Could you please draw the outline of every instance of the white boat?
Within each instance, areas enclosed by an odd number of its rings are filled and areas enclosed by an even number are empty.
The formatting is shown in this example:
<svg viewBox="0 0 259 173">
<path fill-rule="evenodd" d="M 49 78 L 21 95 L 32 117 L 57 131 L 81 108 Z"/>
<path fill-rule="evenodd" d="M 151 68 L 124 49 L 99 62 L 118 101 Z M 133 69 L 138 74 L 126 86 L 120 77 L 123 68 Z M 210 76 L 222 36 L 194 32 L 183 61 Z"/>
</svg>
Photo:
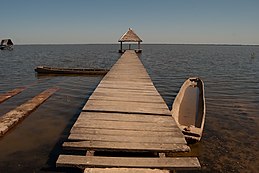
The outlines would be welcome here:
<svg viewBox="0 0 259 173">
<path fill-rule="evenodd" d="M 196 142 L 201 140 L 202 134 L 204 126 L 206 109 L 205 103 L 204 88 L 204 84 L 202 80 L 196 77 L 192 77 L 194 78 L 190 78 L 185 81 L 176 97 L 172 107 L 172 115 L 174 118 L 177 124 L 182 131 L 188 143 L 189 142 Z"/>
</svg>

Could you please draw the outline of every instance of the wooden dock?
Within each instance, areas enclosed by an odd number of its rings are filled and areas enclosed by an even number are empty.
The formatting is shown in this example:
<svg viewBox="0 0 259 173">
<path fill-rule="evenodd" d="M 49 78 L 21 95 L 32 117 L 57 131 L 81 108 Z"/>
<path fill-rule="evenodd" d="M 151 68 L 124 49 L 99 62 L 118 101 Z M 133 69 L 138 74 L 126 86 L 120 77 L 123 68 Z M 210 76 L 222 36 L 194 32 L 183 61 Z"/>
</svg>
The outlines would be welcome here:
<svg viewBox="0 0 259 173">
<path fill-rule="evenodd" d="M 200 163 L 196 157 L 166 157 L 166 153 L 179 152 L 186 152 L 190 151 L 184 137 L 173 118 L 167 106 L 153 84 L 143 65 L 134 50 L 127 50 L 106 75 L 95 90 L 85 105 L 80 115 L 71 130 L 67 142 L 63 142 L 63 148 L 71 150 L 80 150 L 87 151 L 85 155 L 60 155 L 56 163 L 57 167 L 79 167 L 90 173 L 99 172 L 135 172 L 160 172 L 165 170 L 192 169 L 200 169 Z M 130 153 L 137 153 L 151 153 L 154 157 L 145 157 L 144 154 L 140 157 L 129 157 Z M 100 154 L 104 151 L 109 152 L 109 156 Z M 113 156 L 113 152 L 122 154 Z M 94 154 L 98 152 L 98 157 Z"/>
</svg>

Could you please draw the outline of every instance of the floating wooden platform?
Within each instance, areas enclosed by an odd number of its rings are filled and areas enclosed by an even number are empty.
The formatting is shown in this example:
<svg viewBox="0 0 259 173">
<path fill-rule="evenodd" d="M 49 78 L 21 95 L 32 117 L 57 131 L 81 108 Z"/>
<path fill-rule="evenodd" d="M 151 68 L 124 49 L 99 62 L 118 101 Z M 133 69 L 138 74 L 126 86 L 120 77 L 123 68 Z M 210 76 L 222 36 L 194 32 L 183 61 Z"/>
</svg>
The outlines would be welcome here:
<svg viewBox="0 0 259 173">
<path fill-rule="evenodd" d="M 157 173 L 161 170 L 196 169 L 201 167 L 196 157 L 159 157 L 157 153 L 180 152 L 186 152 L 190 151 L 184 137 L 173 118 L 166 104 L 154 86 L 142 63 L 135 52 L 128 50 L 121 57 L 103 79 L 97 87 L 83 108 L 82 112 L 73 126 L 68 137 L 68 141 L 63 143 L 63 148 L 71 150 L 83 150 L 87 151 L 86 155 L 60 155 L 56 163 L 57 167 L 72 167 L 87 168 L 84 172 L 111 172 L 111 170 L 119 172 L 131 172 L 136 169 L 139 172 L 146 172 L 158 169 L 157 171 L 151 171 Z M 151 153 L 155 157 L 129 157 L 124 155 L 125 152 L 130 153 Z M 109 156 L 105 156 L 100 155 L 103 151 L 110 152 Z M 121 157 L 115 157 L 111 154 L 121 152 Z M 98 151 L 98 156 L 94 156 L 94 151 Z M 160 154 L 160 156 L 165 156 L 165 154 Z"/>
</svg>

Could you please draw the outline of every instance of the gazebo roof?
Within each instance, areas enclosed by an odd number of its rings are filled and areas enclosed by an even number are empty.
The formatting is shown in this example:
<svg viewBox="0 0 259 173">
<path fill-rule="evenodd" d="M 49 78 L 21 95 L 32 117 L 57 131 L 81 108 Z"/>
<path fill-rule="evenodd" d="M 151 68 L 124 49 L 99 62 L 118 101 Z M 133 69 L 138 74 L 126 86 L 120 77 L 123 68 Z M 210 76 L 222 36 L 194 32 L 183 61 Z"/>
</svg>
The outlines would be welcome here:
<svg viewBox="0 0 259 173">
<path fill-rule="evenodd" d="M 4 39 L 1 41 L 1 45 L 13 45 L 13 41 L 12 43 L 11 39 Z"/>
<path fill-rule="evenodd" d="M 142 41 L 134 31 L 130 28 L 129 29 L 129 30 L 121 36 L 121 38 L 117 41 L 122 42 L 142 42 Z"/>
</svg>

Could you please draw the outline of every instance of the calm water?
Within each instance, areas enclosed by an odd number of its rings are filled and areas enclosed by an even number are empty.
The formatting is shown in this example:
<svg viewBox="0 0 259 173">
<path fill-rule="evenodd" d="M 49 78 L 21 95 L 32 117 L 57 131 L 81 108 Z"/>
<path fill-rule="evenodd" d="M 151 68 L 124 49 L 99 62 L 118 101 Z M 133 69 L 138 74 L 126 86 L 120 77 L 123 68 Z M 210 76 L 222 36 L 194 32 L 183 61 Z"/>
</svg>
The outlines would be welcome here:
<svg viewBox="0 0 259 173">
<path fill-rule="evenodd" d="M 204 134 L 201 142 L 191 146 L 192 152 L 187 155 L 198 157 L 202 165 L 202 172 L 259 172 L 259 128 L 259 46 L 225 46 L 203 45 L 143 45 L 143 51 L 141 58 L 154 83 L 170 109 L 174 99 L 185 79 L 191 76 L 198 76 L 204 81 L 207 110 Z M 28 87 L 25 91 L 0 105 L 0 116 L 33 97 L 42 91 L 54 86 L 61 89 L 9 133 L 0 139 L 0 172 L 70 172 L 75 170 L 63 169 L 55 169 L 55 162 L 61 150 L 62 142 L 67 139 L 68 133 L 80 112 L 82 107 L 102 78 L 101 76 L 39 76 L 33 72 L 36 65 L 44 65 L 64 67 L 110 68 L 120 56 L 117 52 L 118 45 L 30 45 L 26 46 L 16 46 L 14 51 L 0 51 L 0 93 L 4 93 L 15 88 L 23 86 Z M 250 57 L 254 51 L 255 58 Z"/>
</svg>

